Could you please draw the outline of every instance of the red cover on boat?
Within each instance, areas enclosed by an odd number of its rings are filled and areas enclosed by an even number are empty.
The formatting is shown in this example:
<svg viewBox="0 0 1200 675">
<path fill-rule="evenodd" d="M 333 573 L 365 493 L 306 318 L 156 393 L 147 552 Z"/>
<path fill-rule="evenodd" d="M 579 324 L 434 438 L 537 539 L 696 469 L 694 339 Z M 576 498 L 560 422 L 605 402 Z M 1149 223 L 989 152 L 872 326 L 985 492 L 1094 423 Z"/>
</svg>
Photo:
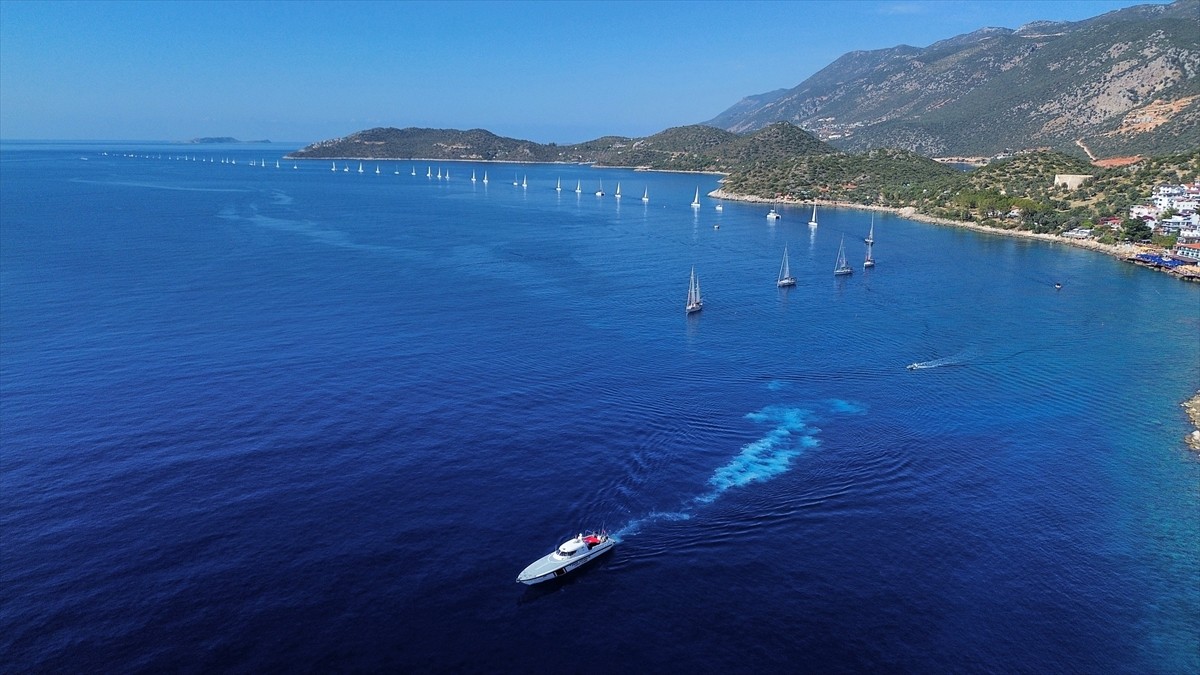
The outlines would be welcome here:
<svg viewBox="0 0 1200 675">
<path fill-rule="evenodd" d="M 590 545 L 595 545 L 601 543 L 601 540 L 597 536 L 593 535 L 589 535 L 584 538 L 584 542 Z"/>
</svg>

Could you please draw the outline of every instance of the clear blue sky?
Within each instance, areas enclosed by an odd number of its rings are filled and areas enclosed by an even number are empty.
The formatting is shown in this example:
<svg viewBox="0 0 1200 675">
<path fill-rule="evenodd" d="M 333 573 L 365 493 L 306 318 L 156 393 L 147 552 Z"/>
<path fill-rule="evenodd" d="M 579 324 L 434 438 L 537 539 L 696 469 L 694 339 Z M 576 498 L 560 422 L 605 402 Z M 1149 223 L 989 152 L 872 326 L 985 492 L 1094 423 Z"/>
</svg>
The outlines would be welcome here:
<svg viewBox="0 0 1200 675">
<path fill-rule="evenodd" d="M 173 140 L 205 135 L 310 142 L 377 126 L 483 127 L 505 136 L 569 143 L 609 134 L 639 136 L 712 118 L 747 95 L 795 86 L 847 51 L 885 48 L 901 44 L 920 46 L 987 26 L 1016 27 L 1033 20 L 1079 20 L 1143 2 L 1134 0 L 1018 1 L 893 0 L 846 2 L 363 2 L 36 2 L 0 0 L 0 138 Z"/>
</svg>

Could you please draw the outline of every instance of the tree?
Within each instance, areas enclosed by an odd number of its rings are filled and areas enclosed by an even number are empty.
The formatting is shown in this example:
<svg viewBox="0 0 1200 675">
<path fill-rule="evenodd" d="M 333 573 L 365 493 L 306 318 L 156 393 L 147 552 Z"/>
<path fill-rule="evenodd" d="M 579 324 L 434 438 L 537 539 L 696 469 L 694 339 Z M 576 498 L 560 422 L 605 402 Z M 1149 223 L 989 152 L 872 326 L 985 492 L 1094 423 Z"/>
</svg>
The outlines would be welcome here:
<svg viewBox="0 0 1200 675">
<path fill-rule="evenodd" d="M 1149 239 L 1152 234 L 1151 228 L 1143 221 L 1139 219 L 1127 219 L 1122 224 L 1122 238 L 1128 241 L 1134 242 L 1138 242 Z"/>
</svg>

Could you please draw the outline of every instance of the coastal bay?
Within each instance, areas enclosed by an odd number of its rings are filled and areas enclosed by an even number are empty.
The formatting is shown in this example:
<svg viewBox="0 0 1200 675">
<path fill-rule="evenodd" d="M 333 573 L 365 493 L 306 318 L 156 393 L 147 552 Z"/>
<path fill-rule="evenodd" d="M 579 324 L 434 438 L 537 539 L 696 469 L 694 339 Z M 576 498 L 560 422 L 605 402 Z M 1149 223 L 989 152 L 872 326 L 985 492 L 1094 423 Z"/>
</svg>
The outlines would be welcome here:
<svg viewBox="0 0 1200 675">
<path fill-rule="evenodd" d="M 889 213 L 915 221 L 964 229 L 1000 236 L 1039 241 L 1100 252 L 1125 261 L 1140 253 L 1161 252 L 1161 248 L 1145 245 L 1128 243 L 1116 244 L 1106 244 L 1090 239 L 1070 238 L 1055 234 L 1036 232 L 1014 228 L 1002 228 L 992 227 L 975 222 L 942 218 L 918 212 L 914 207 L 892 207 L 823 199 L 805 200 L 785 197 L 777 199 L 770 199 L 757 196 L 731 193 L 720 188 L 710 192 L 708 196 L 716 199 L 764 204 L 816 205 L 822 207 Z M 1160 271 L 1188 281 L 1200 281 L 1193 273 L 1185 277 L 1181 272 L 1194 272 L 1185 268 Z"/>
<path fill-rule="evenodd" d="M 1 335 L 5 565 L 0 566 L 0 647 L 14 671 L 244 670 L 491 671 L 498 662 L 523 671 L 570 661 L 600 642 L 623 645 L 612 661 L 637 672 L 679 667 L 700 670 L 969 670 L 983 662 L 1042 671 L 1186 672 L 1200 668 L 1193 648 L 1200 556 L 1194 511 L 1200 464 L 1180 439 L 1190 431 L 1178 406 L 1200 379 L 1195 307 L 1197 289 L 1087 251 L 928 225 L 885 211 L 876 215 L 876 268 L 862 269 L 864 212 L 830 207 L 813 233 L 803 205 L 779 204 L 783 219 L 768 223 L 762 206 L 703 197 L 719 187 L 718 176 L 557 165 L 444 163 L 454 178 L 331 171 L 327 161 L 282 166 L 256 148 L 27 145 L 3 151 L 22 168 L 0 182 Z M 515 575 L 566 538 L 597 527 L 619 539 L 613 551 L 553 587 L 524 589 Z M 683 307 L 693 266 L 705 298 L 703 311 L 687 316 Z M 626 197 L 555 191 L 557 181 L 622 189 Z M 785 245 L 797 286 L 780 290 L 775 281 Z M 856 271 L 834 278 L 833 263 L 843 240 Z M 488 187 L 467 178 L 485 166 L 494 173 Z"/>
</svg>

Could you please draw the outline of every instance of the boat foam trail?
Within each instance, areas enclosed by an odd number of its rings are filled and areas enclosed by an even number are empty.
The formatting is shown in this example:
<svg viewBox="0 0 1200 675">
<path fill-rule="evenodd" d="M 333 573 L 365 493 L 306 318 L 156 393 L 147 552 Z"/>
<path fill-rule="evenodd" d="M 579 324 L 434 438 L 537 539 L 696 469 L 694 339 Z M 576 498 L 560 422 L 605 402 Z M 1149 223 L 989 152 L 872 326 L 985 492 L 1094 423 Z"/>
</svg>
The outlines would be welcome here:
<svg viewBox="0 0 1200 675">
<path fill-rule="evenodd" d="M 817 435 L 821 430 L 813 424 L 817 415 L 811 410 L 796 407 L 768 406 L 758 411 L 747 414 L 746 418 L 759 423 L 772 425 L 762 437 L 747 444 L 727 463 L 715 470 L 708 480 L 711 490 L 686 501 L 684 507 L 677 511 L 652 513 L 630 521 L 611 534 L 619 542 L 623 537 L 635 535 L 645 526 L 658 521 L 687 521 L 699 507 L 710 504 L 731 489 L 743 487 L 758 482 L 765 482 L 785 473 L 791 468 L 794 459 L 803 453 L 820 445 Z M 831 414 L 864 414 L 867 408 L 859 404 L 839 399 L 825 400 L 824 412 Z"/>
<path fill-rule="evenodd" d="M 910 365 L 908 369 L 923 369 L 966 364 L 970 359 L 974 358 L 974 349 L 968 349 L 954 355 L 922 362 L 917 362 Z"/>
</svg>

